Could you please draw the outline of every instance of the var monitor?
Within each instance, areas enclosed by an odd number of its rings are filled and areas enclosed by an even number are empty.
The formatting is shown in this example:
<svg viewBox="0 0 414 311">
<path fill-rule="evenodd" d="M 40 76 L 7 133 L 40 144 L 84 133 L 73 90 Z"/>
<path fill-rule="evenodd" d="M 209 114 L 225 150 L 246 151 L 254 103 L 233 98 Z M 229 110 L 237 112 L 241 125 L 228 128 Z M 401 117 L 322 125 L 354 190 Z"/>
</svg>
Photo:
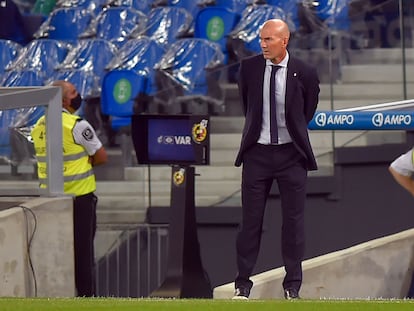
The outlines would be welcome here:
<svg viewBox="0 0 414 311">
<path fill-rule="evenodd" d="M 131 129 L 131 134 L 137 158 L 139 164 L 166 164 L 189 165 L 208 165 L 210 154 L 210 131 L 209 116 L 203 115 L 173 115 L 151 114 L 140 114 L 132 116 Z"/>
</svg>

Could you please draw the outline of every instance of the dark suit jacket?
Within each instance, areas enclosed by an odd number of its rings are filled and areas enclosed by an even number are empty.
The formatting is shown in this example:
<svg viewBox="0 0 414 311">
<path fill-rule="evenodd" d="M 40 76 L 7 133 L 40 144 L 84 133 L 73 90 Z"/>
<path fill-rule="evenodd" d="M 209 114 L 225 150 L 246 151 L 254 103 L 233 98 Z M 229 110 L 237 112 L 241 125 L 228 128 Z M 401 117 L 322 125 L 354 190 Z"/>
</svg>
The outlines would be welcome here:
<svg viewBox="0 0 414 311">
<path fill-rule="evenodd" d="M 317 166 L 309 139 L 307 127 L 312 118 L 317 108 L 319 92 L 319 79 L 315 68 L 296 58 L 290 55 L 287 70 L 285 109 L 286 125 L 295 146 L 300 153 L 305 157 L 308 170 L 316 170 Z M 263 85 L 264 73 L 266 62 L 262 54 L 243 59 L 240 66 L 238 83 L 241 102 L 243 106 L 245 117 L 245 121 L 240 148 L 235 163 L 236 166 L 240 166 L 243 161 L 243 155 L 245 151 L 254 145 L 258 141 L 260 134 L 262 121 L 263 99 Z"/>
</svg>

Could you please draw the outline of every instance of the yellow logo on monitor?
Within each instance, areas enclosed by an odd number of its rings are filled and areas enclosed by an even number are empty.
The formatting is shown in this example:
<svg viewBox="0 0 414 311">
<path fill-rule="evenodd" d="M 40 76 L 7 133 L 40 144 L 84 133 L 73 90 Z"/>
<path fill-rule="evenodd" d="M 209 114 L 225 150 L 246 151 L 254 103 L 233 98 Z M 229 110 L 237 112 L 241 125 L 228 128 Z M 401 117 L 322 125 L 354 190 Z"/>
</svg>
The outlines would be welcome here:
<svg viewBox="0 0 414 311">
<path fill-rule="evenodd" d="M 207 120 L 202 120 L 201 122 L 193 125 L 192 132 L 193 141 L 197 143 L 201 143 L 202 142 L 206 139 L 207 135 Z"/>
</svg>

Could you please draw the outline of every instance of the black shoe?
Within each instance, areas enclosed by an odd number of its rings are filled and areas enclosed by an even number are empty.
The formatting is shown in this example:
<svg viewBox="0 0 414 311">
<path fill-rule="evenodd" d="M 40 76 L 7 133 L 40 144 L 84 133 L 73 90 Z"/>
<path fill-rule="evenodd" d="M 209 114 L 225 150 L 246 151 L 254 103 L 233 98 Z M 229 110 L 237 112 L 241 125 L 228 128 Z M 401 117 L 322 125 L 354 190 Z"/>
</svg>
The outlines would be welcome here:
<svg viewBox="0 0 414 311">
<path fill-rule="evenodd" d="M 289 289 L 285 289 L 284 291 L 284 295 L 285 299 L 289 300 L 300 299 L 298 290 L 293 288 Z"/>
<path fill-rule="evenodd" d="M 235 289 L 235 293 L 232 299 L 246 300 L 249 299 L 250 289 L 249 289 L 245 287 L 240 287 Z"/>
</svg>

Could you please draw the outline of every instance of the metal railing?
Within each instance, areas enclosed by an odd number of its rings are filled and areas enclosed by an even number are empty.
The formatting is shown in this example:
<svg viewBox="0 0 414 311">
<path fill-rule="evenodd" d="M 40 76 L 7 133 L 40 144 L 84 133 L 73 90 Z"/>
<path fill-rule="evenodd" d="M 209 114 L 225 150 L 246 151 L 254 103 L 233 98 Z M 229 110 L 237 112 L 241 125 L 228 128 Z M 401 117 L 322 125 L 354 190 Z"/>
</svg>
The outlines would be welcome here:
<svg viewBox="0 0 414 311">
<path fill-rule="evenodd" d="M 150 293 L 161 285 L 165 274 L 168 250 L 168 225 L 161 225 L 139 224 L 139 225 L 125 229 L 122 232 L 105 254 L 96 261 L 96 292 L 97 296 L 111 297 L 147 297 Z"/>
</svg>

